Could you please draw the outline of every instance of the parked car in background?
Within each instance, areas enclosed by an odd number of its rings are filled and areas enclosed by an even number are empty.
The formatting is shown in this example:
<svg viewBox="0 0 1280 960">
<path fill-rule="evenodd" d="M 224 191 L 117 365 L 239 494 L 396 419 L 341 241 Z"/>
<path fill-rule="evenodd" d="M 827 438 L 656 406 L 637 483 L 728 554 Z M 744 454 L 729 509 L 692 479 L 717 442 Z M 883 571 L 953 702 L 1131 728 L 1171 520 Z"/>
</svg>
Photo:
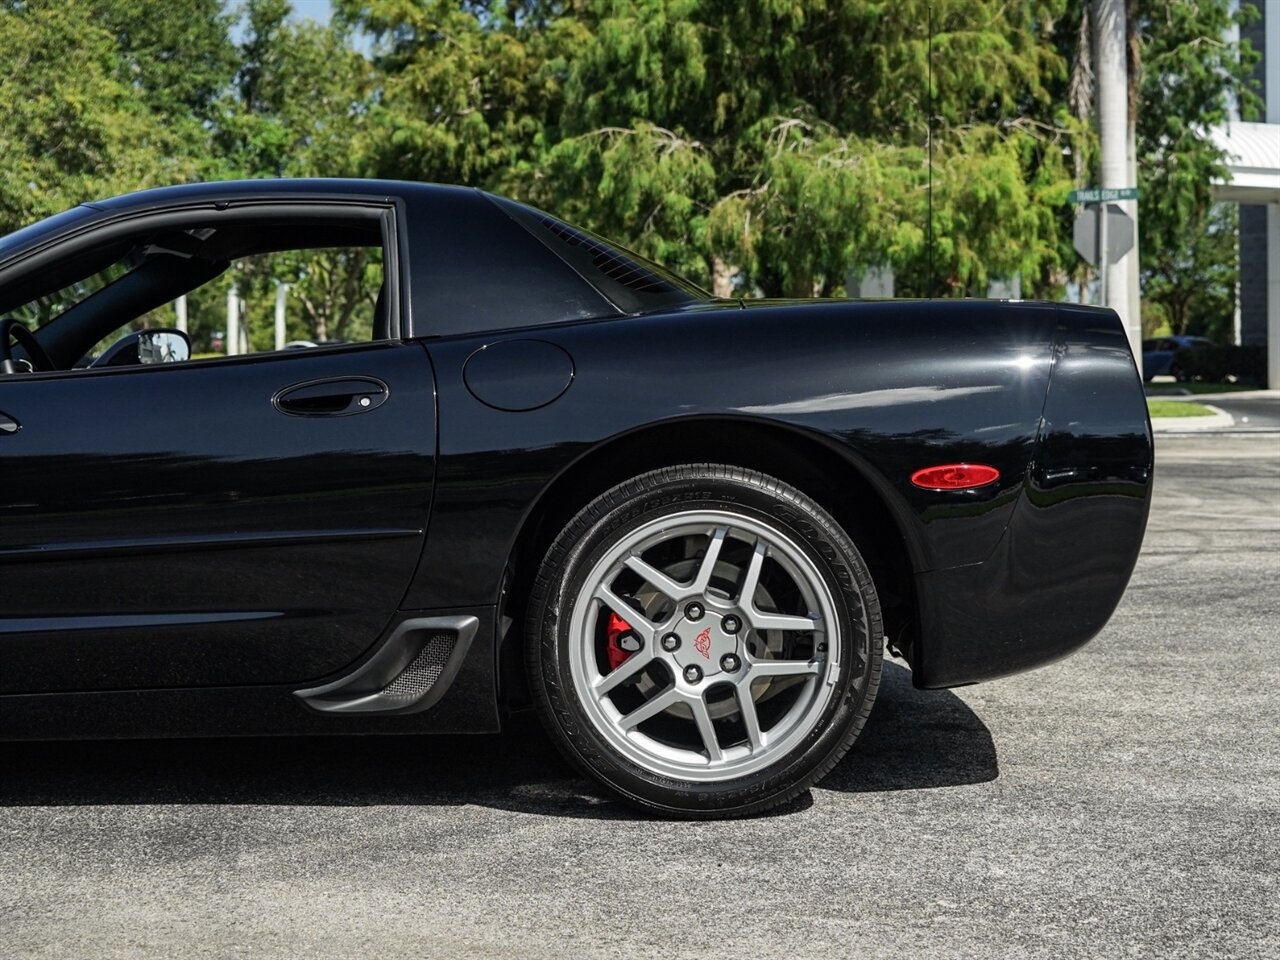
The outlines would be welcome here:
<svg viewBox="0 0 1280 960">
<path fill-rule="evenodd" d="M 1147 339 L 1142 342 L 1143 358 L 1143 375 L 1145 380 L 1150 381 L 1154 376 L 1171 375 L 1180 380 L 1186 379 L 1184 372 L 1175 361 L 1178 350 L 1209 346 L 1213 346 L 1213 342 L 1206 337 L 1179 335 Z"/>
</svg>

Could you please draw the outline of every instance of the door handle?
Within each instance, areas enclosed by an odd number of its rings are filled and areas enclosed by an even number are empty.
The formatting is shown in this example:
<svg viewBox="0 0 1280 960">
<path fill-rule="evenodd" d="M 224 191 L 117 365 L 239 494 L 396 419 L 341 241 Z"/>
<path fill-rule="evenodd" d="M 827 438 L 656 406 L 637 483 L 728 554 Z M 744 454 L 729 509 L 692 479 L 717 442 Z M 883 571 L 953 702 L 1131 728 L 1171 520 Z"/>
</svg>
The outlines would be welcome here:
<svg viewBox="0 0 1280 960">
<path fill-rule="evenodd" d="M 0 436 L 15 434 L 21 429 L 21 425 L 18 421 L 4 413 L 0 412 Z"/>
<path fill-rule="evenodd" d="M 371 411 L 384 403 L 389 397 L 389 387 L 380 379 L 369 377 L 341 377 L 307 381 L 291 385 L 280 390 L 272 397 L 272 404 L 280 412 L 289 416 L 316 417 L 346 416 Z"/>
</svg>

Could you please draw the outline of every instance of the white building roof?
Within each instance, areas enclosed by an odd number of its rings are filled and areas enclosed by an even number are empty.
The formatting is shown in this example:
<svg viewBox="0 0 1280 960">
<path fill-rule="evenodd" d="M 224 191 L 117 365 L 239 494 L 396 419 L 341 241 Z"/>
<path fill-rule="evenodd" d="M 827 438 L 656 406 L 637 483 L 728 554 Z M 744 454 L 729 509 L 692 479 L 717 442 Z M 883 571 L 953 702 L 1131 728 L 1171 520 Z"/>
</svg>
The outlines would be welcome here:
<svg viewBox="0 0 1280 960">
<path fill-rule="evenodd" d="M 1227 180 L 1215 185 L 1214 194 L 1216 199 L 1249 204 L 1280 202 L 1280 123 L 1232 122 L 1213 130 L 1213 140 L 1228 153 L 1229 176 Z"/>
</svg>

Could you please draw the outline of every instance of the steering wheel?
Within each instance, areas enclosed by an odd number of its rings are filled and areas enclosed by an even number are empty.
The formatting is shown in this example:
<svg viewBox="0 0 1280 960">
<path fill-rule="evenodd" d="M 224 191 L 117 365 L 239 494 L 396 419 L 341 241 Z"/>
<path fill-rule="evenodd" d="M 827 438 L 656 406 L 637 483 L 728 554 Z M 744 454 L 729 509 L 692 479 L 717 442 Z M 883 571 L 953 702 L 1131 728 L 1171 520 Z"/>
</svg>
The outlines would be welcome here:
<svg viewBox="0 0 1280 960">
<path fill-rule="evenodd" d="M 16 373 L 19 369 L 12 355 L 11 339 L 18 342 L 26 351 L 28 361 L 34 371 L 46 371 L 56 369 L 48 355 L 26 326 L 15 318 L 7 318 L 0 322 L 0 374 Z"/>
</svg>

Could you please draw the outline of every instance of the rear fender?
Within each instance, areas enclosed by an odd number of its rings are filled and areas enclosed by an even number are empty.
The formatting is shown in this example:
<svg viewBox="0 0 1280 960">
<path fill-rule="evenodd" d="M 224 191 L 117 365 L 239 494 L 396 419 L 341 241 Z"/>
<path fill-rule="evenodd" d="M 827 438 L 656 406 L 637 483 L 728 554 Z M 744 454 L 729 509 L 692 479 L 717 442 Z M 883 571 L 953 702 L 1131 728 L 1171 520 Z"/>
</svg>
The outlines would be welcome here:
<svg viewBox="0 0 1280 960">
<path fill-rule="evenodd" d="M 956 686 L 1025 670 L 1068 655 L 1096 636 L 1116 609 L 1136 564 L 1149 513 L 1153 476 L 1153 444 L 1143 389 L 1123 327 L 1114 312 L 1064 306 L 1059 309 L 1054 365 L 1041 427 L 1025 485 L 998 547 L 986 562 L 920 574 L 917 578 L 922 620 L 921 638 L 913 654 L 914 682 L 923 688 Z"/>
</svg>

